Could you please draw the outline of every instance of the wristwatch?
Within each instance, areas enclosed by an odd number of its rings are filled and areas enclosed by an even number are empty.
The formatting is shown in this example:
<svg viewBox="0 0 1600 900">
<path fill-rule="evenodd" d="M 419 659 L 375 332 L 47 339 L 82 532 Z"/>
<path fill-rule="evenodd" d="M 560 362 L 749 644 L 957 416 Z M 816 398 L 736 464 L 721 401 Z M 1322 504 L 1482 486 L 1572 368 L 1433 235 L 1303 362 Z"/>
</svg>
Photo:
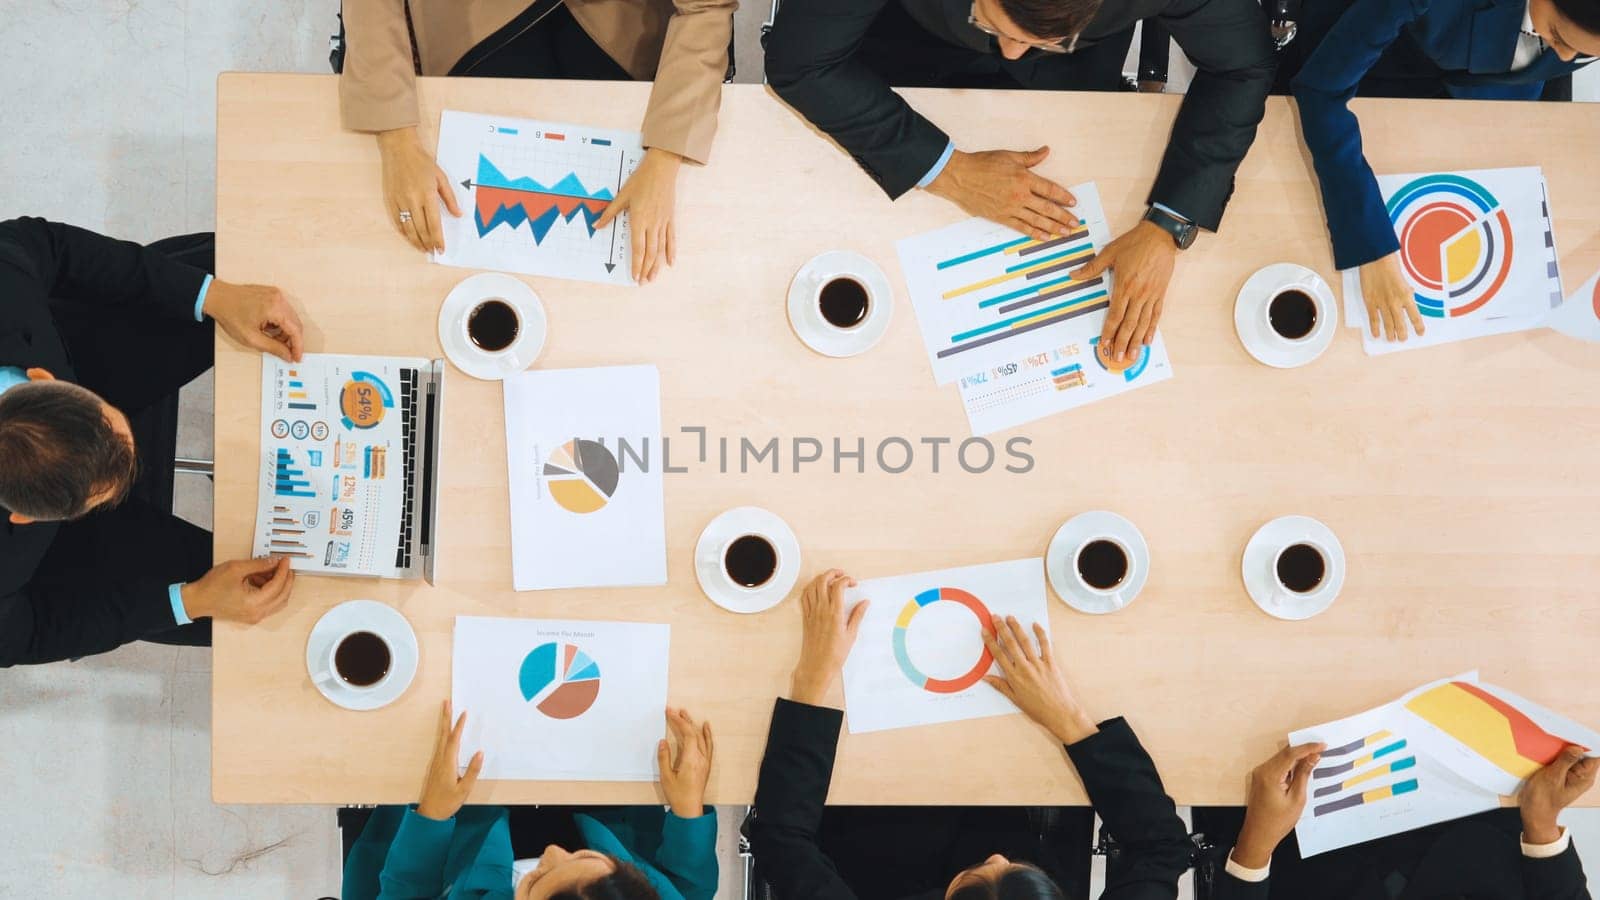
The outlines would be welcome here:
<svg viewBox="0 0 1600 900">
<path fill-rule="evenodd" d="M 1152 222 L 1171 236 L 1179 250 L 1187 249 L 1193 244 L 1199 231 L 1198 226 L 1160 208 L 1151 206 L 1144 217 L 1145 221 Z"/>
</svg>

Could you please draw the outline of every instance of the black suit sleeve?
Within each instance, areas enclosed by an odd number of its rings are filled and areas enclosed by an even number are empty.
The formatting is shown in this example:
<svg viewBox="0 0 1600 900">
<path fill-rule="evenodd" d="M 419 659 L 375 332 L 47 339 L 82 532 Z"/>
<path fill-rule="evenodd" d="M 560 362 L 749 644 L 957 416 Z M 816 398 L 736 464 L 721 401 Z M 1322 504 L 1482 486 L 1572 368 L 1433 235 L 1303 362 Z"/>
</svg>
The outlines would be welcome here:
<svg viewBox="0 0 1600 900">
<path fill-rule="evenodd" d="M 1211 898 L 1215 900 L 1268 900 L 1270 893 L 1270 877 L 1259 882 L 1247 882 L 1219 869 Z"/>
<path fill-rule="evenodd" d="M 1558 856 L 1540 859 L 1522 856 L 1523 876 L 1526 900 L 1591 900 L 1591 896 L 1575 843 L 1570 845 Z"/>
<path fill-rule="evenodd" d="M 176 628 L 167 585 L 154 579 L 129 579 L 111 583 L 87 579 L 69 584 L 29 585 L 0 597 L 0 667 L 48 663 L 106 652 L 123 644 Z"/>
<path fill-rule="evenodd" d="M 39 285 L 38 298 L 72 300 L 101 305 L 147 309 L 163 316 L 194 321 L 194 309 L 206 272 L 173 260 L 158 251 L 130 242 L 113 239 L 76 227 L 29 217 L 0 222 L 0 263 L 20 269 Z M 13 302 L 8 296 L 0 302 Z"/>
<path fill-rule="evenodd" d="M 935 164 L 949 143 L 948 135 L 916 111 L 856 55 L 871 24 L 889 0 L 798 0 L 782 4 L 768 38 L 765 60 L 766 79 L 779 96 L 816 127 L 838 142 L 892 199 L 914 188 Z"/>
<path fill-rule="evenodd" d="M 1149 202 L 1165 205 L 1204 228 L 1216 231 L 1233 188 L 1235 173 L 1255 138 L 1275 72 L 1276 57 L 1266 17 L 1258 0 L 1175 0 L 1158 16 L 1197 70 L 1180 108 Z"/>
<path fill-rule="evenodd" d="M 1170 900 L 1177 896 L 1179 878 L 1189 868 L 1193 847 L 1184 823 L 1177 814 L 1174 802 L 1166 793 L 1155 765 L 1126 721 L 1119 717 L 1100 724 L 1098 733 L 1065 748 L 1107 830 L 1122 848 L 1123 856 L 1109 873 L 1103 900 Z"/>
<path fill-rule="evenodd" d="M 818 846 L 817 834 L 829 788 L 843 712 L 777 699 L 757 786 L 753 819 L 749 831 L 752 854 L 780 898 L 826 898 L 842 900 L 856 897 Z"/>
</svg>

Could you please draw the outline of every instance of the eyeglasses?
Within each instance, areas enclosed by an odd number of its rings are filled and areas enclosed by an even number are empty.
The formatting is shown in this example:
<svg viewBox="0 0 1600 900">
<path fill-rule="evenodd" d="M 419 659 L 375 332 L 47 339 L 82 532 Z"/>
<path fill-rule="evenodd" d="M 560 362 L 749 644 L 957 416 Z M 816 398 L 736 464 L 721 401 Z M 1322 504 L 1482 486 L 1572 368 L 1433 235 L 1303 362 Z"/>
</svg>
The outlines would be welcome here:
<svg viewBox="0 0 1600 900">
<path fill-rule="evenodd" d="M 968 18 L 969 25 L 991 36 L 1023 44 L 1033 49 L 1048 53 L 1061 54 L 1074 52 L 1079 36 L 1075 34 L 1068 38 L 1052 41 L 1022 41 L 1001 32 L 989 24 L 979 19 L 978 15 L 977 0 L 974 0 Z"/>
</svg>

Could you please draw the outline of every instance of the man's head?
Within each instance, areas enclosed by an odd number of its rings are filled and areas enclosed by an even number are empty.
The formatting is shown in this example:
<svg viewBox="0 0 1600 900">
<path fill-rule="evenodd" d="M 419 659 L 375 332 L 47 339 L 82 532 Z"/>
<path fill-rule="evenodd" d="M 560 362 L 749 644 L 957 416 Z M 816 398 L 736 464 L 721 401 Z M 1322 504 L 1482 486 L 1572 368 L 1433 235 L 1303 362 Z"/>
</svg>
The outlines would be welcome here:
<svg viewBox="0 0 1600 900">
<path fill-rule="evenodd" d="M 972 18 L 982 29 L 995 36 L 1001 54 L 1009 59 L 1018 59 L 1029 50 L 1039 46 L 1069 42 L 1089 23 L 1100 8 L 1101 0 L 974 0 Z"/>
<path fill-rule="evenodd" d="M 1035 866 L 1014 862 L 999 854 L 994 854 L 981 863 L 964 870 L 953 879 L 946 891 L 946 900 L 1065 900 L 1062 891 L 1048 875 Z"/>
<path fill-rule="evenodd" d="M 1600 56 L 1600 0 L 1530 0 L 1529 11 L 1535 30 L 1560 58 L 1569 62 L 1578 56 Z"/>
<path fill-rule="evenodd" d="M 77 385 L 59 381 L 42 369 L 29 369 L 29 382 L 14 386 L 0 395 L 0 506 L 9 511 L 14 524 L 77 518 L 96 508 L 121 502 L 131 487 L 136 469 L 136 456 L 130 424 L 126 416 L 92 392 Z"/>
</svg>

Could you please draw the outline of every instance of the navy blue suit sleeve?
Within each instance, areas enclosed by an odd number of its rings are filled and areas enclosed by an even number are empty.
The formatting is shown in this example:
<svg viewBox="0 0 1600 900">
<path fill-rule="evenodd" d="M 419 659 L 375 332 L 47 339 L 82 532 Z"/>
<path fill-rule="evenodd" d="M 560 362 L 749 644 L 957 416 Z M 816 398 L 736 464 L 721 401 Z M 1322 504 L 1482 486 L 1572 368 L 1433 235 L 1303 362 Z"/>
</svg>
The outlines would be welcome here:
<svg viewBox="0 0 1600 900">
<path fill-rule="evenodd" d="M 1591 895 L 1575 844 L 1571 844 L 1560 854 L 1551 858 L 1537 859 L 1524 856 L 1522 862 L 1526 900 L 1591 900 Z"/>
<path fill-rule="evenodd" d="M 147 309 L 166 317 L 194 321 L 196 300 L 207 275 L 203 270 L 175 261 L 158 250 L 111 238 L 73 226 L 27 217 L 0 222 L 0 260 L 24 271 L 39 285 L 41 298 L 75 300 L 98 305 Z"/>
<path fill-rule="evenodd" d="M 829 788 L 843 716 L 842 711 L 777 699 L 758 779 L 753 818 L 749 831 L 751 852 L 780 897 L 846 899 L 855 897 L 818 845 L 818 832 Z"/>
<path fill-rule="evenodd" d="M 1122 848 L 1123 858 L 1108 878 L 1102 900 L 1170 900 L 1177 896 L 1179 878 L 1190 866 L 1193 848 L 1187 830 L 1161 780 L 1154 763 L 1124 718 L 1119 717 L 1099 724 L 1099 732 L 1065 748 L 1107 830 Z"/>
<path fill-rule="evenodd" d="M 1427 11 L 1428 0 L 1354 0 L 1308 59 L 1292 84 L 1305 137 L 1320 184 L 1337 268 L 1347 269 L 1377 260 L 1400 249 L 1375 177 L 1364 156 L 1358 120 L 1348 107 L 1361 81 L 1404 28 Z"/>
</svg>

